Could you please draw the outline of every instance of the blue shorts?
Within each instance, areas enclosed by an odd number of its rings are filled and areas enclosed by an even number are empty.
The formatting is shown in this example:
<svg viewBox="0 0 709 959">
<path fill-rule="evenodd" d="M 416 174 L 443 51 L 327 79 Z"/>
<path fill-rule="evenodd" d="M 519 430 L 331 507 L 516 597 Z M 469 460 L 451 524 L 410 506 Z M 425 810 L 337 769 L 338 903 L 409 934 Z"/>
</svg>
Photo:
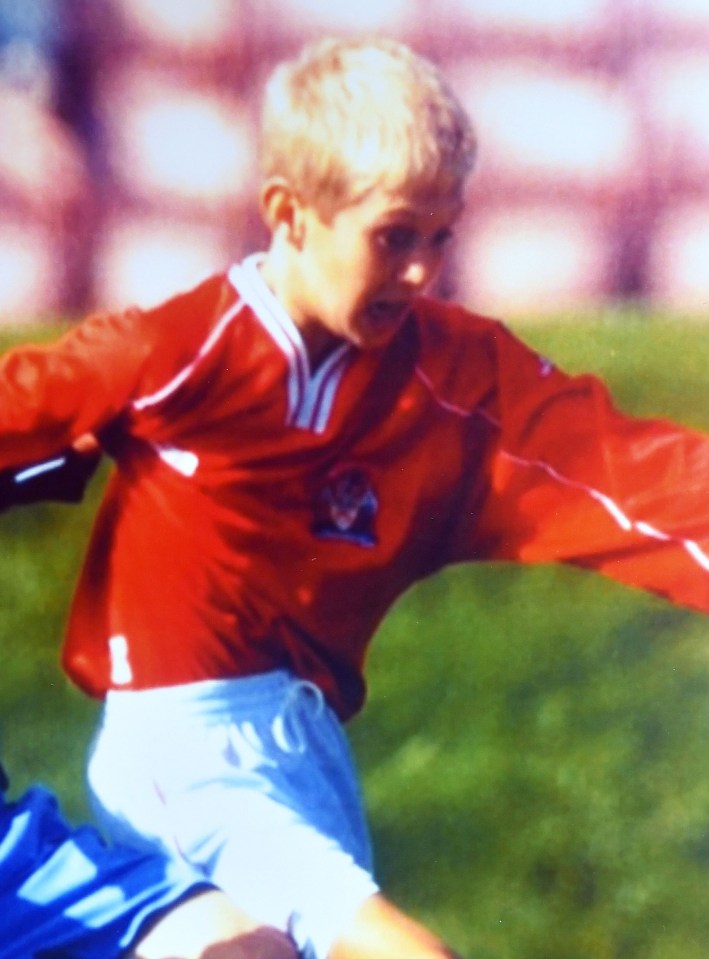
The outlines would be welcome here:
<svg viewBox="0 0 709 959">
<path fill-rule="evenodd" d="M 182 866 L 154 855 L 123 848 L 108 847 L 91 827 L 71 828 L 63 819 L 54 796 L 40 786 L 28 790 L 17 802 L 8 802 L 0 792 L 0 957 L 6 959 L 113 959 L 128 950 L 166 910 L 178 902 L 210 886 Z"/>
</svg>

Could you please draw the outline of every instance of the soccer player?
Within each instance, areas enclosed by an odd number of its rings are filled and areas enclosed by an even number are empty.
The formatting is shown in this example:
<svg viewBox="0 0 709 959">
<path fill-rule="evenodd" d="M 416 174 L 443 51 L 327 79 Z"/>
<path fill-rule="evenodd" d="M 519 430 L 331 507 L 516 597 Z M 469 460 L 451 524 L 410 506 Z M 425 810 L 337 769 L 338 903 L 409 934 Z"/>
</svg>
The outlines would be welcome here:
<svg viewBox="0 0 709 959">
<path fill-rule="evenodd" d="M 31 959 L 54 956 L 64 959 L 202 959 L 295 959 L 295 953 L 286 937 L 272 929 L 256 928 L 225 896 L 184 864 L 153 852 L 107 846 L 92 827 L 71 828 L 62 817 L 54 796 L 42 787 L 33 787 L 14 802 L 4 798 L 7 781 L 3 778 L 0 788 L 0 955 L 5 959 Z"/>
<path fill-rule="evenodd" d="M 63 657 L 68 674 L 86 691 L 105 700 L 101 727 L 88 768 L 94 797 L 116 839 L 150 841 L 198 866 L 254 918 L 291 931 L 303 955 L 317 959 L 444 959 L 453 951 L 386 898 L 374 877 L 367 827 L 342 726 L 365 702 L 363 667 L 369 640 L 389 607 L 411 584 L 453 562 L 493 559 L 574 563 L 701 610 L 709 610 L 709 438 L 665 422 L 633 419 L 617 412 L 597 378 L 568 376 L 520 342 L 505 326 L 428 296 L 461 212 L 476 149 L 470 122 L 436 67 L 395 42 L 326 40 L 277 68 L 267 86 L 263 124 L 262 210 L 271 235 L 268 248 L 154 309 L 92 316 L 51 346 L 16 348 L 0 364 L 0 465 L 46 456 L 86 432 L 94 433 L 115 462 L 72 608 Z"/>
</svg>

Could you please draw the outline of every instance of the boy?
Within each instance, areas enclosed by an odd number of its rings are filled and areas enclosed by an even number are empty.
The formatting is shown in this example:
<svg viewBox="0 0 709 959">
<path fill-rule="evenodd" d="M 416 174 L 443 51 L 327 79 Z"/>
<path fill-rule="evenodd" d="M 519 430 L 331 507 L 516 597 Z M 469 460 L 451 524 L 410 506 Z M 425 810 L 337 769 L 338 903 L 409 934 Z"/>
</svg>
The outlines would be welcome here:
<svg viewBox="0 0 709 959">
<path fill-rule="evenodd" d="M 456 224 L 476 148 L 468 119 L 435 68 L 397 43 L 322 41 L 276 71 L 268 85 L 263 126 L 263 213 L 271 235 L 269 249 L 154 310 L 91 318 L 53 347 L 14 350 L 0 367 L 0 465 L 49 454 L 85 432 L 94 432 L 116 462 L 75 598 L 63 657 L 68 672 L 85 691 L 105 698 L 104 716 L 88 770 L 94 796 L 115 838 L 153 842 L 195 863 L 253 917 L 291 931 L 303 955 L 326 959 L 452 957 L 451 949 L 385 899 L 374 880 L 365 818 L 341 726 L 364 702 L 363 666 L 368 642 L 389 605 L 412 583 L 449 563 L 489 558 L 576 563 L 705 611 L 709 606 L 709 439 L 676 426 L 624 417 L 613 409 L 601 384 L 592 377 L 569 378 L 521 344 L 503 326 L 426 297 Z"/>
<path fill-rule="evenodd" d="M 109 959 L 121 956 L 136 959 L 290 959 L 295 955 L 285 937 L 274 931 L 254 927 L 223 895 L 182 864 L 155 853 L 105 845 L 90 827 L 72 828 L 63 820 L 53 796 L 41 787 L 33 787 L 14 803 L 4 798 L 5 782 L 0 789 L 0 953 L 4 959 L 38 959 L 42 956 L 60 956 L 64 959 Z"/>
</svg>

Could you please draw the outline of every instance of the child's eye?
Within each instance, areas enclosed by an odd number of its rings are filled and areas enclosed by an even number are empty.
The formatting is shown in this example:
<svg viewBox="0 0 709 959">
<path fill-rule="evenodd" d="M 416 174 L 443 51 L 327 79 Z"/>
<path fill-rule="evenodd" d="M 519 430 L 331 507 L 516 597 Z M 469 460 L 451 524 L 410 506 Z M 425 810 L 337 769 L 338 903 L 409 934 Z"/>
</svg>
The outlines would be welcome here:
<svg viewBox="0 0 709 959">
<path fill-rule="evenodd" d="M 386 252 L 397 255 L 408 254 L 415 250 L 424 240 L 416 228 L 407 226 L 391 226 L 380 231 L 377 237 L 378 243 Z M 446 246 L 453 236 L 452 228 L 444 227 L 439 230 L 426 241 L 432 249 L 439 250 Z"/>
<path fill-rule="evenodd" d="M 452 240 L 453 232 L 451 228 L 443 228 L 435 233 L 432 239 L 432 244 L 434 248 L 439 249 L 447 245 Z"/>
<path fill-rule="evenodd" d="M 379 242 L 388 252 L 397 253 L 403 253 L 408 252 L 414 249 L 419 241 L 418 232 L 413 228 L 402 226 L 392 226 L 381 231 L 379 235 Z"/>
</svg>

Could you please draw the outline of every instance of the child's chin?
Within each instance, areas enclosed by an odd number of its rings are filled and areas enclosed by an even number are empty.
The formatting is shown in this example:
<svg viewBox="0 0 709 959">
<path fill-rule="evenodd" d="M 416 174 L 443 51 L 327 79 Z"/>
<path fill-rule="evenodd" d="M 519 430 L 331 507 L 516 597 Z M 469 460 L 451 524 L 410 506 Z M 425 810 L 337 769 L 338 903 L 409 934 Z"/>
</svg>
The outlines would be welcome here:
<svg viewBox="0 0 709 959">
<path fill-rule="evenodd" d="M 360 335 L 353 341 L 356 346 L 363 350 L 374 350 L 386 347 L 396 335 L 400 327 L 397 327 L 385 330 L 369 331 Z"/>
<path fill-rule="evenodd" d="M 382 322 L 369 322 L 363 325 L 358 332 L 359 347 L 365 349 L 374 349 L 384 347 L 397 335 L 403 324 L 405 318 L 403 315 L 394 320 L 390 320 L 386 323 Z"/>
</svg>

